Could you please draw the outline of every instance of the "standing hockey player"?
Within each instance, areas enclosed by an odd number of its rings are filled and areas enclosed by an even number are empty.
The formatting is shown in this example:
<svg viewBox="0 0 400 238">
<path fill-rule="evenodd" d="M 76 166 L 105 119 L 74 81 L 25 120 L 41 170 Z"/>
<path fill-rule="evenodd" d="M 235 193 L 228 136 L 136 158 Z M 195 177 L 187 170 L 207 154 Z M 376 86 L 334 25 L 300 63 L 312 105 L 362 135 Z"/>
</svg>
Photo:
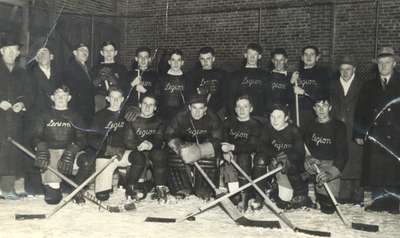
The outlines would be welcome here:
<svg viewBox="0 0 400 238">
<path fill-rule="evenodd" d="M 302 53 L 299 71 L 294 72 L 291 78 L 291 83 L 294 84 L 294 93 L 299 95 L 299 114 L 300 126 L 305 126 L 309 122 L 313 121 L 314 117 L 314 113 L 313 108 L 314 102 L 313 100 L 322 96 L 326 97 L 329 93 L 330 79 L 331 75 L 327 69 L 317 64 L 320 59 L 320 52 L 318 48 L 314 46 L 307 46 L 303 48 Z"/>
<path fill-rule="evenodd" d="M 335 206 L 325 190 L 323 184 L 327 182 L 335 197 L 338 197 L 340 189 L 340 175 L 344 167 L 348 157 L 348 148 L 346 138 L 346 126 L 342 121 L 331 119 L 330 112 L 332 108 L 328 98 L 323 98 L 316 101 L 313 108 L 317 116 L 315 120 L 311 122 L 308 126 L 304 128 L 304 137 L 306 148 L 308 149 L 305 161 L 304 166 L 308 174 L 315 175 L 315 193 L 317 202 L 320 204 L 320 208 L 323 213 L 331 214 L 335 212 Z M 317 175 L 314 163 L 318 166 L 321 172 Z"/>
<path fill-rule="evenodd" d="M 400 104 L 396 103 L 389 106 L 385 106 L 393 100 L 399 99 L 400 95 L 400 74 L 395 69 L 397 57 L 393 48 L 389 47 L 384 47 L 378 51 L 377 63 L 379 72 L 375 78 L 365 83 L 361 89 L 359 99 L 357 103 L 354 124 L 354 136 L 357 143 L 364 146 L 362 178 L 362 184 L 372 190 L 373 203 L 364 209 L 368 211 L 386 211 L 397 214 L 399 213 L 399 200 L 391 196 L 386 192 L 395 193 L 398 197 L 400 193 L 400 167 L 399 158 L 392 155 L 378 144 L 371 140 L 377 141 L 384 145 L 398 155 L 400 154 L 400 128 L 399 124 L 400 112 Z"/>
<path fill-rule="evenodd" d="M 96 112 L 107 107 L 107 103 L 105 98 L 108 94 L 108 91 L 111 86 L 118 87 L 124 91 L 124 96 L 129 92 L 128 72 L 125 66 L 117 63 L 115 58 L 118 53 L 115 42 L 110 41 L 106 41 L 102 43 L 100 53 L 104 60 L 99 64 L 93 67 L 91 74 L 93 79 L 93 83 L 95 88 L 95 100 Z"/>
<path fill-rule="evenodd" d="M 279 105 L 273 105 L 270 117 L 270 125 L 267 125 L 263 138 L 262 144 L 262 148 L 264 148 L 263 156 L 270 161 L 269 163 L 272 168 L 278 165 L 276 164 L 281 164 L 283 168 L 282 172 L 277 174 L 276 177 L 278 188 L 277 194 L 274 193 L 274 199 L 279 207 L 285 209 L 295 208 L 295 209 L 311 205 L 311 200 L 308 196 L 308 185 L 301 176 L 304 171 L 304 142 L 298 128 L 289 122 L 289 112 L 287 107 Z"/>
<path fill-rule="evenodd" d="M 169 187 L 173 196 L 184 197 L 194 192 L 195 195 L 203 199 L 210 199 L 214 192 L 198 170 L 194 170 L 194 179 L 192 175 L 192 169 L 190 165 L 185 165 L 184 161 L 188 163 L 195 161 L 201 166 L 215 184 L 218 184 L 219 178 L 217 158 L 220 152 L 222 135 L 221 123 L 218 116 L 207 110 L 207 99 L 202 95 L 194 94 L 189 101 L 189 111 L 182 111 L 173 118 L 167 127 L 165 133 L 166 140 L 169 147 L 173 152 L 169 153 L 168 160 L 168 165 L 170 173 L 169 178 Z"/>
<path fill-rule="evenodd" d="M 55 169 L 66 175 L 72 175 L 75 159 L 80 151 L 86 146 L 86 137 L 82 129 L 84 126 L 81 117 L 77 114 L 68 109 L 68 103 L 71 99 L 69 88 L 64 85 L 60 85 L 51 95 L 51 99 L 54 103 L 54 107 L 46 113 L 41 114 L 36 123 L 35 127 L 33 143 L 36 149 L 36 156 L 35 165 L 42 170 L 42 181 L 44 186 L 45 200 L 47 204 L 56 204 L 60 202 L 62 198 L 60 186 L 61 179 L 50 171 L 45 169 L 50 166 Z M 90 167 L 87 162 L 87 157 L 85 153 L 79 153 L 77 160 L 77 164 L 80 168 L 76 177 L 76 182 L 80 184 L 90 175 Z M 83 197 L 79 196 L 74 198 L 78 202 L 83 202 Z"/>
<path fill-rule="evenodd" d="M 245 95 L 239 97 L 236 101 L 235 111 L 237 116 L 234 118 L 227 119 L 224 123 L 224 137 L 221 148 L 224 156 L 227 160 L 234 159 L 247 174 L 253 174 L 254 179 L 266 173 L 266 165 L 263 157 L 257 156 L 254 162 L 254 168 L 253 165 L 253 156 L 259 151 L 259 140 L 261 136 L 261 124 L 250 116 L 253 109 L 249 96 Z M 249 189 L 241 193 L 239 206 L 240 210 L 246 211 L 251 194 Z M 252 208 L 257 209 L 262 209 L 263 199 L 258 194 L 256 197 L 257 204 L 253 204 Z M 233 181 L 229 181 L 230 183 L 239 181 L 239 186 L 245 185 L 248 181 L 240 175 Z M 259 187 L 263 187 L 261 182 Z"/>
<path fill-rule="evenodd" d="M 160 113 L 161 117 L 165 120 L 170 120 L 180 111 L 185 108 L 185 104 L 186 96 L 190 89 L 188 82 L 182 70 L 182 67 L 184 63 L 183 57 L 183 53 L 181 50 L 177 49 L 170 53 L 168 64 L 171 66 L 166 75 L 162 77 L 160 89 L 160 101 L 159 105 Z"/>
<path fill-rule="evenodd" d="M 269 83 L 266 71 L 262 70 L 259 66 L 258 63 L 262 56 L 262 49 L 260 45 L 254 43 L 250 43 L 246 48 L 246 52 L 244 54 L 244 58 L 246 59 L 246 63 L 244 68 L 238 71 L 233 74 L 233 80 L 231 83 L 229 107 L 230 109 L 230 116 L 235 117 L 234 109 L 235 103 L 235 98 L 241 95 L 250 95 L 254 108 L 253 112 L 253 116 L 261 117 L 266 115 L 266 105 L 268 105 L 267 97 L 270 93 L 269 94 L 268 89 Z"/>
<path fill-rule="evenodd" d="M 155 95 L 148 95 L 143 95 L 139 106 L 141 111 L 140 115 L 133 121 L 128 123 L 127 127 L 124 134 L 124 142 L 127 149 L 131 151 L 129 156 L 129 160 L 132 166 L 128 175 L 128 182 L 127 195 L 135 199 L 144 199 L 147 193 L 147 189 L 144 183 L 139 183 L 139 180 L 148 167 L 150 162 L 155 185 L 155 191 L 153 199 L 162 200 L 166 202 L 168 190 L 167 183 L 167 160 L 164 148 L 164 123 L 155 113 L 157 109 L 157 101 Z"/>
<path fill-rule="evenodd" d="M 227 80 L 225 71 L 214 67 L 215 57 L 215 50 L 210 47 L 204 47 L 199 50 L 199 61 L 201 65 L 201 68 L 197 68 L 192 71 L 189 78 L 192 82 L 191 85 L 194 87 L 191 89 L 191 93 L 196 93 L 207 96 L 207 103 L 208 101 L 207 107 L 217 113 L 220 118 L 224 119 L 226 114 L 227 90 L 226 90 L 228 85 L 226 81 Z"/>
<path fill-rule="evenodd" d="M 271 61 L 273 68 L 269 73 L 268 78 L 269 76 L 270 86 L 269 105 L 267 105 L 268 109 L 267 109 L 270 114 L 272 105 L 277 104 L 286 105 L 291 109 L 294 103 L 294 97 L 291 82 L 290 84 L 291 74 L 287 70 L 287 62 L 288 62 L 286 50 L 282 48 L 278 48 L 273 50 L 271 54 Z"/>
<path fill-rule="evenodd" d="M 95 113 L 94 121 L 91 127 L 92 131 L 88 137 L 91 149 L 96 155 L 96 161 L 95 163 L 96 171 L 102 168 L 112 157 L 117 156 L 118 160 L 110 165 L 95 178 L 95 193 L 97 198 L 102 201 L 108 200 L 112 191 L 112 179 L 114 171 L 119 167 L 125 167 L 129 166 L 129 162 L 126 160 L 122 160 L 125 149 L 123 145 L 123 132 L 125 128 L 125 121 L 120 116 L 121 106 L 124 100 L 123 91 L 117 87 L 111 86 L 108 91 L 106 99 L 109 104 L 108 107 Z"/>
</svg>

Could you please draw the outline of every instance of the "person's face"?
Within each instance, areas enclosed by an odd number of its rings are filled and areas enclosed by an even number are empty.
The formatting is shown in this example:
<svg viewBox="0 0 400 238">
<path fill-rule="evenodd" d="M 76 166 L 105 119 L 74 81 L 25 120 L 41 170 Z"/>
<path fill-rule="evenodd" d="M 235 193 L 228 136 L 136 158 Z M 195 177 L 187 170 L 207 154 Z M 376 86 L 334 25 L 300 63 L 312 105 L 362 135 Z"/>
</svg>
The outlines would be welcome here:
<svg viewBox="0 0 400 238">
<path fill-rule="evenodd" d="M 71 97 L 69 93 L 64 91 L 61 89 L 57 89 L 53 94 L 51 97 L 51 99 L 54 103 L 56 109 L 59 108 L 63 108 L 63 109 L 68 107 L 68 103 L 71 99 Z"/>
<path fill-rule="evenodd" d="M 104 61 L 107 62 L 112 62 L 114 61 L 114 57 L 118 54 L 118 52 L 114 47 L 113 45 L 105 45 L 100 52 L 100 54 L 104 57 Z"/>
<path fill-rule="evenodd" d="M 236 104 L 235 111 L 239 120 L 242 119 L 248 119 L 250 116 L 250 114 L 253 110 L 253 108 L 249 101 L 250 100 L 245 99 L 241 99 L 236 102 Z"/>
<path fill-rule="evenodd" d="M 2 55 L 2 57 L 5 63 L 10 65 L 14 65 L 16 59 L 20 54 L 19 46 L 17 45 L 13 45 L 11 46 L 6 46 L 1 48 L 0 51 Z"/>
<path fill-rule="evenodd" d="M 174 53 L 168 61 L 169 64 L 172 70 L 180 70 L 184 63 L 184 62 L 181 55 L 175 54 Z"/>
<path fill-rule="evenodd" d="M 274 66 L 275 70 L 282 71 L 284 71 L 286 67 L 287 62 L 287 58 L 284 55 L 280 54 L 275 54 L 272 59 L 272 62 Z"/>
<path fill-rule="evenodd" d="M 324 101 L 320 101 L 316 103 L 315 104 L 313 107 L 314 111 L 316 114 L 318 119 L 323 120 L 329 118 L 329 113 L 331 109 L 331 106 L 329 102 L 325 100 Z"/>
<path fill-rule="evenodd" d="M 255 50 L 252 49 L 248 49 L 244 55 L 245 59 L 246 58 L 248 66 L 249 65 L 257 65 L 258 60 L 261 59 L 261 55 Z"/>
<path fill-rule="evenodd" d="M 394 58 L 395 57 L 389 56 L 385 57 L 380 57 L 377 62 L 380 75 L 384 76 L 388 76 L 392 74 L 394 69 L 396 65 L 396 62 Z"/>
<path fill-rule="evenodd" d="M 190 113 L 191 112 L 192 119 L 198 120 L 202 118 L 205 115 L 207 108 L 204 103 L 194 103 L 189 106 Z"/>
<path fill-rule="evenodd" d="M 215 58 L 211 53 L 208 53 L 204 54 L 200 54 L 199 56 L 199 60 L 201 64 L 203 70 L 211 70 L 213 68 L 213 64 L 215 60 Z"/>
<path fill-rule="evenodd" d="M 355 72 L 356 68 L 353 66 L 349 64 L 341 64 L 340 67 L 340 74 L 342 78 L 346 81 L 350 80 L 353 75 Z"/>
<path fill-rule="evenodd" d="M 305 66 L 307 66 L 311 67 L 315 65 L 319 59 L 319 57 L 314 49 L 308 48 L 309 49 L 305 49 L 302 56 L 302 61 L 303 61 Z"/>
<path fill-rule="evenodd" d="M 151 60 L 149 53 L 150 52 L 144 51 L 142 51 L 138 53 L 138 54 L 135 58 L 135 60 L 138 64 L 139 68 L 143 69 L 144 68 L 148 68 L 148 66 Z"/>
<path fill-rule="evenodd" d="M 279 130 L 283 128 L 284 128 L 287 123 L 288 117 L 282 110 L 275 110 L 271 113 L 270 117 L 270 121 L 272 126 L 275 130 Z"/>
<path fill-rule="evenodd" d="M 84 63 L 87 61 L 89 55 L 89 51 L 87 47 L 81 47 L 73 51 L 73 53 L 77 61 Z"/>
<path fill-rule="evenodd" d="M 40 65 L 50 65 L 50 63 L 53 58 L 53 56 L 47 48 L 43 48 L 39 50 L 38 51 L 36 56 L 36 60 L 39 64 Z"/>
<path fill-rule="evenodd" d="M 145 97 L 139 105 L 139 108 L 140 106 L 142 116 L 146 118 L 153 116 L 157 108 L 156 105 L 156 100 L 153 98 L 149 97 Z"/>
<path fill-rule="evenodd" d="M 116 91 L 111 91 L 107 97 L 106 96 L 106 100 L 110 103 L 110 108 L 116 109 L 120 109 L 122 103 L 124 99 L 124 98 L 121 93 L 122 92 Z"/>
</svg>

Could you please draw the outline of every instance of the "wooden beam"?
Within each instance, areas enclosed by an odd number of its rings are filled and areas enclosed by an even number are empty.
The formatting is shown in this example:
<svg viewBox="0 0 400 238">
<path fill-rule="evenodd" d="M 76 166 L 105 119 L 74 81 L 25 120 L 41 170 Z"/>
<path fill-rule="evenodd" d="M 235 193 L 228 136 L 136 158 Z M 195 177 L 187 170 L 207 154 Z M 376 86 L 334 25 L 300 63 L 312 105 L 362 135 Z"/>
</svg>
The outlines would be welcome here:
<svg viewBox="0 0 400 238">
<path fill-rule="evenodd" d="M 12 5 L 17 6 L 22 6 L 20 7 L 27 5 L 29 2 L 29 0 L 0 0 L 0 3 L 3 3 Z"/>
</svg>

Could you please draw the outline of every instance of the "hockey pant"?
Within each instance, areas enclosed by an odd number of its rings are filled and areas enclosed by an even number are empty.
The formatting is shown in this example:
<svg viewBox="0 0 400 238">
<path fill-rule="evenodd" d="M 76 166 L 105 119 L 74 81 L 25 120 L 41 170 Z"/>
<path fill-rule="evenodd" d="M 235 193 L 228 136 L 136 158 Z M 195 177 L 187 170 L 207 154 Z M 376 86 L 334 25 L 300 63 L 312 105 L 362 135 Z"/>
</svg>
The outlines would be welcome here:
<svg viewBox="0 0 400 238">
<path fill-rule="evenodd" d="M 95 182 L 95 194 L 106 191 L 110 191 L 112 189 L 113 175 L 116 169 L 119 168 L 125 168 L 130 166 L 132 164 L 130 164 L 128 159 L 131 152 L 130 150 L 126 150 L 120 161 L 116 161 L 112 163 L 96 177 Z M 100 170 L 109 160 L 109 158 L 97 158 L 96 161 L 95 165 L 96 171 Z"/>
<path fill-rule="evenodd" d="M 129 161 L 131 161 L 131 167 L 128 176 L 128 184 L 135 185 L 146 169 L 149 161 L 151 161 L 152 167 L 152 173 L 154 180 L 155 185 L 167 185 L 167 163 L 165 151 L 161 149 L 152 149 L 154 150 L 141 152 L 137 151 L 132 151 L 129 156 Z"/>
</svg>

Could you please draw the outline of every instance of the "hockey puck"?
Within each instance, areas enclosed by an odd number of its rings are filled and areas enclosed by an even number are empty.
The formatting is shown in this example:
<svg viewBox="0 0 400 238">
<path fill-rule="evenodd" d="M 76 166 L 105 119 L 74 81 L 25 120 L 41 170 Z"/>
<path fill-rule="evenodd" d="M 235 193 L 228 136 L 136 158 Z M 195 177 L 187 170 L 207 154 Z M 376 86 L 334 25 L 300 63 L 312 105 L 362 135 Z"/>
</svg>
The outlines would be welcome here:
<svg viewBox="0 0 400 238">
<path fill-rule="evenodd" d="M 190 221 L 195 221 L 196 219 L 196 218 L 192 216 L 193 217 L 188 217 L 187 220 Z"/>
</svg>

